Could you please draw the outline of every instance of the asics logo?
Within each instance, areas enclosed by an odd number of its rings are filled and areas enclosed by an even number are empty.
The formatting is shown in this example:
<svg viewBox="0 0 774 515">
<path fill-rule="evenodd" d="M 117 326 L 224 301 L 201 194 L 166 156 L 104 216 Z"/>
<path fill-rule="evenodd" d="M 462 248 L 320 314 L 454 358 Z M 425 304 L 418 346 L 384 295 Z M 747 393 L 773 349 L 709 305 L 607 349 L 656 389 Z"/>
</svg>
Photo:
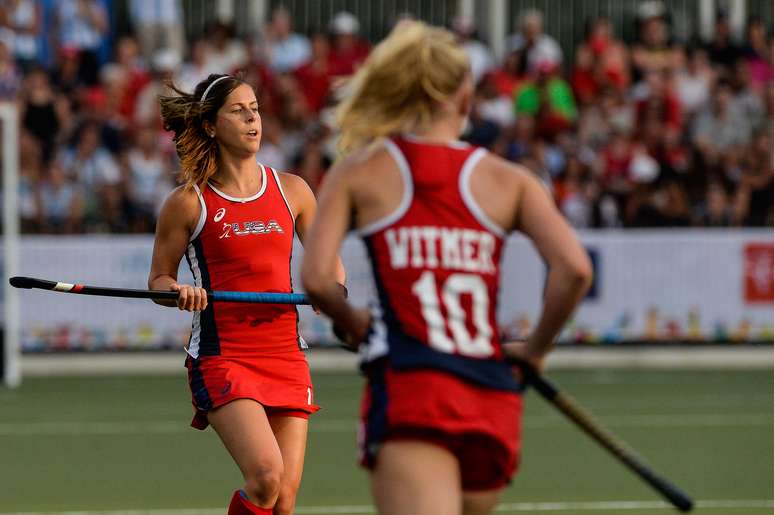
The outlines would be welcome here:
<svg viewBox="0 0 774 515">
<path fill-rule="evenodd" d="M 226 210 L 225 208 L 222 208 L 218 209 L 213 219 L 214 222 L 219 222 L 224 218 Z"/>
</svg>

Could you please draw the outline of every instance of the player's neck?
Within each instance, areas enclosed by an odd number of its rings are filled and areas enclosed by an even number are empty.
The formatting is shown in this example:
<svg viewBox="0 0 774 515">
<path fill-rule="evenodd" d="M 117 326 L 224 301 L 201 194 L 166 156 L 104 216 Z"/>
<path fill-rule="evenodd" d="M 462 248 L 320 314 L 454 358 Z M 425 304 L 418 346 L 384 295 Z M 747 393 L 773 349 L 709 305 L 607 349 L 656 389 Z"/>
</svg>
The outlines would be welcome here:
<svg viewBox="0 0 774 515">
<path fill-rule="evenodd" d="M 418 139 L 426 141 L 430 143 L 439 143 L 443 144 L 458 141 L 461 132 L 460 130 L 462 123 L 452 119 L 446 118 L 435 121 L 427 127 L 421 130 L 414 131 L 410 134 Z"/>
<path fill-rule="evenodd" d="M 250 193 L 255 187 L 255 183 L 259 166 L 253 154 L 246 157 L 230 155 L 226 153 L 222 153 L 219 159 L 219 163 L 218 170 L 212 178 L 220 187 L 228 187 L 228 190 L 243 193 Z"/>
</svg>

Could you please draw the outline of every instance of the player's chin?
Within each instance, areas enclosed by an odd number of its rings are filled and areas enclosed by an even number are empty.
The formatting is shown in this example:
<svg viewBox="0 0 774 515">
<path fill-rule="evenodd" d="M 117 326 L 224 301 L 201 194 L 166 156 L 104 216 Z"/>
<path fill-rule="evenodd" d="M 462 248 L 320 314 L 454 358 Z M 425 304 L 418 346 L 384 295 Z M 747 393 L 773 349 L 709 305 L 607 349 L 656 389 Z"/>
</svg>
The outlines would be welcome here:
<svg viewBox="0 0 774 515">
<path fill-rule="evenodd" d="M 260 140 L 255 138 L 251 139 L 247 138 L 242 141 L 240 146 L 245 152 L 252 153 L 257 153 L 260 147 Z"/>
</svg>

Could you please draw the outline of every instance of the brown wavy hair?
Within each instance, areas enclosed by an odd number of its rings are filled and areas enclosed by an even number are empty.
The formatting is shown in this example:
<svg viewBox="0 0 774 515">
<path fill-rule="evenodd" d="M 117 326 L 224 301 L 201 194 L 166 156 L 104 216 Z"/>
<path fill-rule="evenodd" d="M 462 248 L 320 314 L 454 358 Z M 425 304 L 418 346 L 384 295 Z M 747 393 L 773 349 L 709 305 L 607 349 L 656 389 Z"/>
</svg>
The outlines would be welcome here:
<svg viewBox="0 0 774 515">
<path fill-rule="evenodd" d="M 206 120 L 214 125 L 217 112 L 224 103 L 228 95 L 245 82 L 241 77 L 218 74 L 211 74 L 205 79 L 199 82 L 191 94 L 183 91 L 170 82 L 166 85 L 174 94 L 158 96 L 164 129 L 174 133 L 174 140 L 181 167 L 179 179 L 186 187 L 191 187 L 195 184 L 201 186 L 217 172 L 218 156 L 218 145 L 216 139 L 209 136 L 203 127 Z M 206 98 L 202 101 L 203 94 L 215 81 L 222 78 L 207 93 Z"/>
</svg>

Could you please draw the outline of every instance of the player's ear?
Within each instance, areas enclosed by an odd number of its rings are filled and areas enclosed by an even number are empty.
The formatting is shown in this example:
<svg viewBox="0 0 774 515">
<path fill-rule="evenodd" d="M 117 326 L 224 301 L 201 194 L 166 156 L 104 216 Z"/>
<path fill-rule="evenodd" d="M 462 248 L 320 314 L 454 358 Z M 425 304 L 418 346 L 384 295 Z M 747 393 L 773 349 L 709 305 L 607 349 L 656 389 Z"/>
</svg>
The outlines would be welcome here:
<svg viewBox="0 0 774 515">
<path fill-rule="evenodd" d="M 475 92 L 475 86 L 472 77 L 469 75 L 460 87 L 460 91 L 458 93 L 458 100 L 457 104 L 458 108 L 458 114 L 463 117 L 467 117 L 472 108 Z"/>
<path fill-rule="evenodd" d="M 202 123 L 202 127 L 205 133 L 210 137 L 214 137 L 215 130 L 213 124 L 208 120 L 204 120 Z"/>
</svg>

